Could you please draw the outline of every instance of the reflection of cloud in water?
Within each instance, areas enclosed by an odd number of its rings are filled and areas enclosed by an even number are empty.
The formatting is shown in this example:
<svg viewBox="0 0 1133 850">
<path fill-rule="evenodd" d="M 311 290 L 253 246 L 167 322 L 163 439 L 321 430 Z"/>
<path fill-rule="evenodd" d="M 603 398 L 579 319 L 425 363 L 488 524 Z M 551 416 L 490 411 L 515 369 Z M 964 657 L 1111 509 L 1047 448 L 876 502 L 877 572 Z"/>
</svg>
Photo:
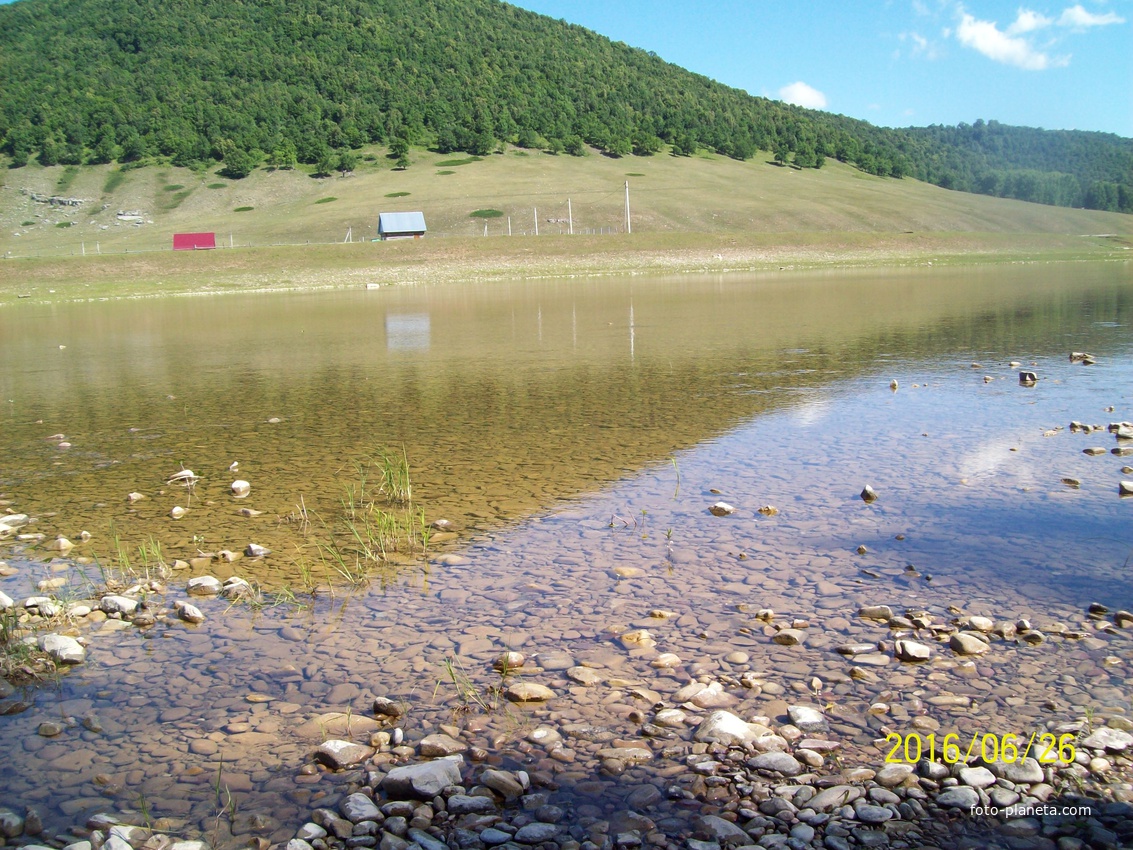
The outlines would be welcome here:
<svg viewBox="0 0 1133 850">
<path fill-rule="evenodd" d="M 829 417 L 832 407 L 831 399 L 827 397 L 815 397 L 804 399 L 793 411 L 793 417 L 800 426 L 807 427 L 818 424 Z"/>
<path fill-rule="evenodd" d="M 958 475 L 960 479 L 970 481 L 1006 476 L 1030 482 L 1036 480 L 1036 471 L 1028 460 L 1024 450 L 1027 445 L 1034 442 L 1034 438 L 1026 434 L 1000 435 L 978 444 L 958 460 Z"/>
</svg>

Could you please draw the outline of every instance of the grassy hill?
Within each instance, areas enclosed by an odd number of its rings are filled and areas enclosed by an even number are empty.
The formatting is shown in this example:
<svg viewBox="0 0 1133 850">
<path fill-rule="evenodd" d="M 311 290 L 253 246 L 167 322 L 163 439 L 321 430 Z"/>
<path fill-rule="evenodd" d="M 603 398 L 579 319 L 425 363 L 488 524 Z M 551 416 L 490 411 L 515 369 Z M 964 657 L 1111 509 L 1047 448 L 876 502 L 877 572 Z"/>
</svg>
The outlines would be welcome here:
<svg viewBox="0 0 1133 850">
<path fill-rule="evenodd" d="M 878 178 L 837 162 L 821 170 L 780 167 L 765 152 L 743 162 L 717 155 L 611 158 L 595 153 L 579 158 L 519 150 L 477 158 L 412 150 L 409 169 L 393 170 L 384 148 L 372 148 L 351 175 L 317 178 L 301 170 L 259 171 L 240 181 L 224 180 L 213 171 L 154 166 L 120 172 L 115 166 L 27 168 L 6 172 L 0 194 L 0 254 L 13 259 L 0 264 L 0 292 L 72 280 L 118 286 L 162 280 L 177 289 L 332 284 L 470 276 L 575 273 L 615 270 L 719 270 L 799 263 L 926 261 L 935 257 L 1121 256 L 1133 241 L 1133 216 L 1053 207 L 950 191 L 915 181 Z M 430 233 L 420 242 L 372 244 L 379 211 L 423 210 Z M 216 231 L 218 244 L 246 250 L 173 254 L 171 248 L 174 231 Z M 53 206 L 33 200 L 33 195 L 80 198 L 81 207 Z M 624 235 L 625 182 L 629 183 L 633 236 Z M 140 213 L 143 224 L 119 221 L 118 212 Z M 568 236 L 568 198 L 575 236 Z M 497 218 L 472 215 L 478 211 L 499 211 Z M 537 209 L 540 238 L 533 237 Z M 349 232 L 356 244 L 340 245 Z"/>
</svg>

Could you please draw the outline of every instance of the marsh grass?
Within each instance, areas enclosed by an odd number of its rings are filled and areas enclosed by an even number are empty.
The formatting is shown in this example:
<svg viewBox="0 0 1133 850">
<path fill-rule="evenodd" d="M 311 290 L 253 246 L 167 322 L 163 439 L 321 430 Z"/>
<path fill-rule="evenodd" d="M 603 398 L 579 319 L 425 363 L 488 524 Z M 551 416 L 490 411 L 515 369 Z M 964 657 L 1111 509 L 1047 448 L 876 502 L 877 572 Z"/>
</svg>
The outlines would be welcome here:
<svg viewBox="0 0 1133 850">
<path fill-rule="evenodd" d="M 336 576 L 351 587 L 364 587 L 377 577 L 385 584 L 393 581 L 407 562 L 422 558 L 428 550 L 430 531 L 423 509 L 414 505 L 409 461 L 404 448 L 399 452 L 381 451 L 356 463 L 352 479 L 345 484 L 338 502 L 337 516 L 330 521 L 320 520 L 323 533 L 313 540 L 323 569 L 328 576 Z M 302 497 L 296 511 L 287 520 L 306 529 L 313 524 Z M 301 555 L 295 562 L 303 574 L 304 587 L 314 587 L 314 576 L 310 560 Z"/>
<path fill-rule="evenodd" d="M 27 640 L 33 633 L 32 629 L 25 627 L 20 621 L 20 611 L 14 607 L 0 612 L 0 677 L 15 685 L 38 683 L 54 678 L 58 675 L 58 668 L 52 659 L 38 648 L 38 645 Z"/>
</svg>

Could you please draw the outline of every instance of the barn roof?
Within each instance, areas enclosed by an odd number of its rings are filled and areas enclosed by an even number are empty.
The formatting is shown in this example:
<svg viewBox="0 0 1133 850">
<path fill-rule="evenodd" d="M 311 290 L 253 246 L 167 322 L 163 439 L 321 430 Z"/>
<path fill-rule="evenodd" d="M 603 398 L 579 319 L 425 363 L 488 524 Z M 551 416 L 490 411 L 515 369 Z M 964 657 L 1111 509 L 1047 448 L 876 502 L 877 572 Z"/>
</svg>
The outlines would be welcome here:
<svg viewBox="0 0 1133 850">
<path fill-rule="evenodd" d="M 426 226 L 423 212 L 402 212 L 388 213 L 384 212 L 379 214 L 379 223 L 378 228 L 380 233 L 426 232 Z"/>
</svg>

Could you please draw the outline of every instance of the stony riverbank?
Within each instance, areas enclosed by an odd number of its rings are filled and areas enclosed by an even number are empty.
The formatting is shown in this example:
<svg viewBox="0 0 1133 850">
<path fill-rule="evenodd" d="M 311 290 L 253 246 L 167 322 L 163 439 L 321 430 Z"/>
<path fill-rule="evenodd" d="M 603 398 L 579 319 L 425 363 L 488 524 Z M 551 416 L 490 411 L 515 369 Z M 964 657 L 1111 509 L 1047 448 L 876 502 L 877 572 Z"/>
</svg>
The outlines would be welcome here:
<svg viewBox="0 0 1133 850">
<path fill-rule="evenodd" d="M 876 640 L 846 642 L 830 649 L 846 660 L 845 672 L 799 681 L 749 669 L 757 651 L 732 650 L 727 662 L 748 671 L 735 675 L 673 676 L 684 664 L 645 628 L 625 630 L 611 640 L 658 675 L 653 681 L 560 652 L 506 653 L 493 660 L 500 679 L 494 690 L 464 693 L 464 708 L 445 723 L 406 722 L 410 704 L 395 693 L 306 721 L 325 741 L 310 744 L 292 779 L 310 818 L 287 842 L 288 850 L 532 847 L 563 850 L 648 847 L 708 850 L 723 847 L 1002 847 L 1043 850 L 1126 846 L 1133 838 L 1133 721 L 1120 710 L 1078 717 L 1049 709 L 1033 741 L 1008 740 L 981 717 L 980 699 L 964 689 L 910 689 L 909 677 L 922 669 L 978 672 L 981 657 L 1048 649 L 1054 662 L 1061 648 L 1075 644 L 1116 663 L 1130 652 L 1133 615 L 1094 604 L 1076 624 L 1011 622 L 955 611 L 950 619 L 875 603 L 844 614 L 872 630 Z M 66 605 L 72 634 L 37 642 L 61 664 L 84 662 L 85 633 L 215 622 L 252 587 L 241 580 L 200 577 L 185 588 L 200 608 L 154 583 Z M 146 829 L 161 812 L 113 811 L 112 800 L 69 834 L 44 834 L 39 813 L 0 812 L 6 843 L 100 850 L 172 850 L 197 846 Z M 217 846 L 282 845 L 286 823 L 303 817 L 299 811 L 218 815 L 211 838 Z M 804 645 L 812 623 L 763 609 L 749 613 L 767 647 Z M 54 739 L 73 727 L 98 734 L 98 721 L 65 717 L 38 725 L 37 735 Z M 876 695 L 860 715 L 838 707 L 837 691 L 865 684 Z M 30 597 L 19 602 L 27 626 L 46 625 L 49 599 Z M 944 742 L 958 720 L 971 722 L 946 750 Z M 584 698 L 596 693 L 605 712 L 586 708 Z M 657 609 L 649 616 L 660 626 L 675 613 Z M 22 709 L 8 688 L 5 713 Z M 913 751 L 938 746 L 933 759 Z M 210 841 L 201 822 L 193 837 Z M 134 827 L 109 830 L 111 820 Z M 174 818 L 166 826 L 190 826 Z"/>
</svg>

